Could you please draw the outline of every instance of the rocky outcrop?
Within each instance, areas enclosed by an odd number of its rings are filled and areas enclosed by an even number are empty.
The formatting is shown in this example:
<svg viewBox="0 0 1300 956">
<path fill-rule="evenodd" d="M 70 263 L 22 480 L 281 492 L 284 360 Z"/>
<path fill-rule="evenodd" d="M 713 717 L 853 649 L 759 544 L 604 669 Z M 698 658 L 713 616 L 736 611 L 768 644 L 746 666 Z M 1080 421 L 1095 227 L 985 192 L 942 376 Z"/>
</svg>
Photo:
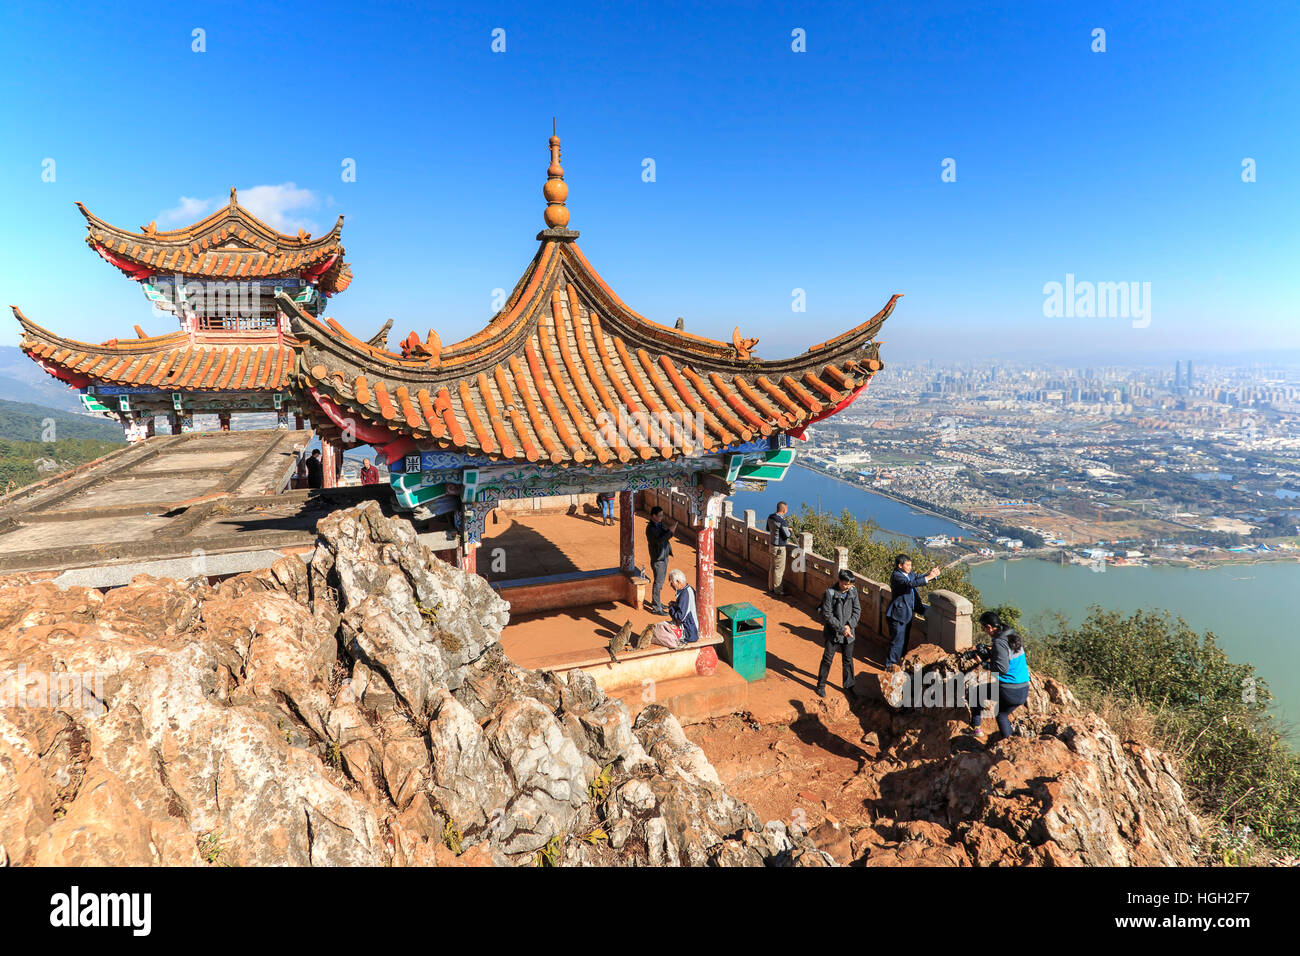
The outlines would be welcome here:
<svg viewBox="0 0 1300 956">
<path fill-rule="evenodd" d="M 976 675 L 971 661 L 925 644 L 907 654 L 900 671 L 880 677 L 883 702 L 862 708 L 857 715 L 870 741 L 874 758 L 867 773 L 865 802 L 875 814 L 871 824 L 855 833 L 856 858 L 867 865 L 934 864 L 976 865 L 1017 864 L 1139 866 L 1192 864 L 1201 831 L 1168 756 L 1122 738 L 1102 719 L 1080 705 L 1068 688 L 1051 679 L 1034 676 L 1029 703 L 1014 715 L 1020 734 L 989 745 L 966 736 L 968 708 L 931 706 L 938 696 L 927 699 L 924 688 L 971 687 Z"/>
<path fill-rule="evenodd" d="M 324 518 L 310 562 L 291 558 L 216 585 L 142 578 L 109 593 L 41 584 L 0 587 L 0 860 L 20 864 L 440 865 L 565 864 L 654 865 L 827 865 L 830 858 L 780 824 L 763 825 L 751 808 L 729 795 L 704 755 L 664 707 L 648 707 L 633 725 L 622 702 L 607 699 L 587 674 L 537 674 L 512 665 L 498 643 L 509 610 L 484 581 L 439 561 L 417 542 L 410 525 L 369 503 Z"/>
</svg>

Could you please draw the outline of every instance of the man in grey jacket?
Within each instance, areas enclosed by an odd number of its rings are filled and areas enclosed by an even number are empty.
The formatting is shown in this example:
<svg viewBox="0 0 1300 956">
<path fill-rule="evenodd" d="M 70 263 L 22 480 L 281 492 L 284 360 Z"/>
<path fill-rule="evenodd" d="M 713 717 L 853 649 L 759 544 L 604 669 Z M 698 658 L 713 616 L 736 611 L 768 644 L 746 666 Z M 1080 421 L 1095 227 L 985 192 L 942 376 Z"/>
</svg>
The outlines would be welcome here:
<svg viewBox="0 0 1300 956">
<path fill-rule="evenodd" d="M 846 568 L 839 571 L 837 583 L 826 590 L 818 612 L 823 621 L 823 631 L 825 646 L 819 670 L 816 692 L 819 697 L 825 697 L 826 683 L 835 654 L 838 650 L 842 656 L 842 668 L 843 690 L 851 700 L 855 699 L 853 653 L 856 628 L 860 619 L 860 605 L 858 595 L 853 583 L 853 573 Z"/>
</svg>

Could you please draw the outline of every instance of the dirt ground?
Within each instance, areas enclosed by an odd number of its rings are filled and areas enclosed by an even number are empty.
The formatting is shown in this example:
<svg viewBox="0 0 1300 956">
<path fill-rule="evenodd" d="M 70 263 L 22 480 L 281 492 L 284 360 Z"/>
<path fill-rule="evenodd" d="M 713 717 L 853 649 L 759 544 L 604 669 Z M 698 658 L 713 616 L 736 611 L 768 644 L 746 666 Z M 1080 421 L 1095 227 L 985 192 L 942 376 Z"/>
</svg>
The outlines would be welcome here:
<svg viewBox="0 0 1300 956">
<path fill-rule="evenodd" d="M 971 861 L 927 800 L 951 759 L 962 751 L 984 750 L 987 745 L 966 735 L 962 714 L 950 713 L 947 719 L 890 712 L 882 702 L 860 702 L 851 707 L 839 693 L 828 693 L 827 699 L 808 708 L 792 723 L 759 723 L 747 715 L 727 717 L 685 727 L 688 736 L 705 751 L 730 793 L 751 804 L 763 821 L 776 820 L 805 829 L 817 844 L 843 865 L 969 865 Z"/>
</svg>

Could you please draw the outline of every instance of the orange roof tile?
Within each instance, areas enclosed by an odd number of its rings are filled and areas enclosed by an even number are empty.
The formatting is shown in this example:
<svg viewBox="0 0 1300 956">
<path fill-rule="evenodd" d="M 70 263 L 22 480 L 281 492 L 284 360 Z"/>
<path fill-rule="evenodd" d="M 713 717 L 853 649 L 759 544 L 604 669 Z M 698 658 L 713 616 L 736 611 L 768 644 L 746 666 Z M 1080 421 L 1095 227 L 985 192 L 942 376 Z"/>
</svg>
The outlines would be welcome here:
<svg viewBox="0 0 1300 956">
<path fill-rule="evenodd" d="M 279 391 L 288 389 L 295 344 L 292 340 L 278 341 L 274 333 L 247 333 L 192 337 L 182 330 L 162 336 L 117 340 L 98 345 L 63 339 L 26 318 L 18 307 L 11 307 L 21 327 L 20 347 L 31 357 L 47 366 L 62 368 L 68 377 L 85 376 L 92 382 L 112 385 L 157 387 L 166 390 L 238 390 Z"/>
<path fill-rule="evenodd" d="M 616 466 L 634 460 L 674 457 L 798 428 L 853 395 L 881 366 L 874 337 L 897 304 L 898 295 L 866 323 L 792 358 L 769 362 L 750 355 L 749 342 L 719 342 L 649 321 L 625 306 L 592 268 L 572 239 L 543 235 L 541 247 L 499 314 L 482 330 L 432 356 L 403 356 L 357 339 L 335 323 L 318 320 L 283 294 L 277 300 L 301 345 L 296 384 L 317 389 L 346 412 L 416 441 L 421 448 L 454 450 L 497 459 Z M 400 414 L 388 396 L 397 394 Z"/>
</svg>

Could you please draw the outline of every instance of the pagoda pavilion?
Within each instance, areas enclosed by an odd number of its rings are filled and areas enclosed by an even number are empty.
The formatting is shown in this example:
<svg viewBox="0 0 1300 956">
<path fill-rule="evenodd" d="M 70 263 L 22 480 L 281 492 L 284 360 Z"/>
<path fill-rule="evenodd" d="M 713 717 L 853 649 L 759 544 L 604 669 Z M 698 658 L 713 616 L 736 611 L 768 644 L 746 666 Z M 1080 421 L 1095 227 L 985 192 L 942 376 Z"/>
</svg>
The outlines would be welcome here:
<svg viewBox="0 0 1300 956">
<path fill-rule="evenodd" d="M 160 232 L 152 222 L 137 232 L 113 226 L 77 204 L 87 223 L 89 247 L 139 285 L 156 308 L 176 316 L 179 330 L 150 337 L 137 324 L 134 338 L 113 339 L 97 344 L 63 338 L 30 321 L 15 305 L 12 309 L 22 328 L 20 347 L 48 373 L 80 391 L 85 407 L 118 418 L 126 429 L 143 424 L 152 436 L 156 416 L 166 416 L 173 434 L 193 429 L 194 414 L 216 414 L 223 430 L 229 430 L 232 412 L 276 412 L 278 426 L 286 429 L 292 412 L 301 428 L 303 416 L 288 385 L 297 345 L 274 297 L 284 294 L 306 315 L 319 315 L 328 297 L 346 289 L 352 279 L 340 240 L 343 217 L 325 234 L 315 239 L 300 229 L 295 237 L 278 232 L 243 207 L 232 187 L 228 204 L 188 228 Z"/>
<path fill-rule="evenodd" d="M 551 137 L 546 204 L 538 251 L 501 311 L 481 331 L 445 347 L 436 332 L 412 333 L 391 351 L 383 332 L 364 342 L 331 320 L 323 321 L 286 291 L 276 295 L 299 346 L 291 382 L 331 456 L 346 446 L 372 445 L 387 462 L 398 504 L 418 512 L 450 515 L 459 534 L 458 561 L 472 572 L 487 515 L 500 500 L 612 491 L 620 498 L 620 566 L 624 574 L 634 574 L 633 495 L 636 490 L 677 488 L 689 498 L 692 525 L 698 530 L 697 601 L 701 632 L 713 634 L 713 536 L 725 499 L 739 481 L 780 480 L 795 456 L 790 438 L 802 438 L 805 427 L 842 410 L 859 396 L 882 365 L 874 338 L 900 297 L 896 295 L 871 319 L 790 359 L 764 360 L 753 354 L 757 340 L 735 331 L 727 343 L 649 321 L 626 306 L 588 262 L 571 231 L 559 137 Z"/>
</svg>

